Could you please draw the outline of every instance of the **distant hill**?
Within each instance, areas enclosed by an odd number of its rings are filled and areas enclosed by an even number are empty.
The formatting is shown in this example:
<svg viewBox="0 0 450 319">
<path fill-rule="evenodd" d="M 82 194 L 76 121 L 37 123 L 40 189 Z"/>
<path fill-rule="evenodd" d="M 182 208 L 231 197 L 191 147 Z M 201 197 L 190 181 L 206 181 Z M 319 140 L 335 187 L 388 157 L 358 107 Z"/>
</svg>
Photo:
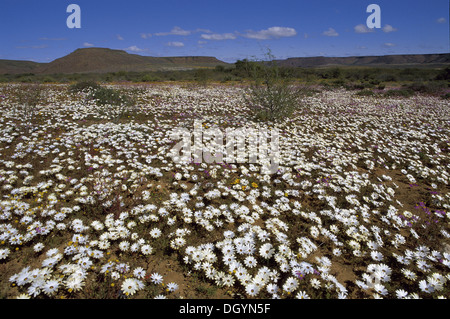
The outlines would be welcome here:
<svg viewBox="0 0 450 319">
<path fill-rule="evenodd" d="M 82 48 L 75 51 L 65 56 L 48 63 L 39 63 L 28 61 L 0 60 L 0 74 L 22 74 L 26 73 L 43 74 L 99 73 L 126 71 L 137 71 L 176 70 L 190 69 L 230 65 L 214 57 L 200 56 L 170 57 L 155 57 L 130 54 L 125 51 L 105 48 Z M 450 65 L 450 54 L 416 54 L 414 55 L 359 56 L 351 57 L 307 57 L 289 58 L 285 60 L 277 60 L 280 66 L 313 68 L 333 66 L 360 66 L 383 67 L 443 67 Z"/>
<path fill-rule="evenodd" d="M 153 57 L 127 53 L 126 51 L 103 48 L 84 48 L 75 50 L 75 51 L 63 57 L 57 59 L 49 63 L 39 63 L 24 61 L 0 60 L 0 74 L 10 73 L 11 74 L 27 73 L 44 74 L 49 74 L 94 73 L 102 73 L 124 71 L 148 71 L 163 70 L 186 69 L 209 67 L 214 67 L 218 65 L 226 65 L 228 64 L 213 57 L 190 56 L 182 57 Z"/>
<path fill-rule="evenodd" d="M 0 60 L 0 74 L 11 74 L 30 73 L 34 73 L 35 71 L 42 64 L 38 63 L 29 61 L 9 60 Z"/>
<path fill-rule="evenodd" d="M 399 67 L 435 66 L 436 67 L 448 65 L 450 64 L 450 54 L 415 54 L 413 55 L 397 55 L 375 56 L 334 57 L 311 57 L 289 58 L 285 60 L 277 60 L 280 66 L 291 67 L 299 67 L 312 68 L 332 66 L 360 66 L 383 67 Z"/>
</svg>

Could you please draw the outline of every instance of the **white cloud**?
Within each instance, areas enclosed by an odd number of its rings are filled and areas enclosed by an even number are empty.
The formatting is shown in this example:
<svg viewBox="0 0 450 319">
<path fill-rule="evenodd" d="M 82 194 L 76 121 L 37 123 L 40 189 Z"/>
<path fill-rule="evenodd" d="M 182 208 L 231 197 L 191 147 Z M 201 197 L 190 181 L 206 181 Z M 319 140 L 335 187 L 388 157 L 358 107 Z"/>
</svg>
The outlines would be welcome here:
<svg viewBox="0 0 450 319">
<path fill-rule="evenodd" d="M 436 20 L 438 24 L 439 23 L 442 24 L 447 22 L 447 20 L 443 17 L 440 18 Z"/>
<path fill-rule="evenodd" d="M 121 41 L 125 39 L 119 34 L 116 35 L 118 36 L 116 36 L 118 40 L 122 40 Z"/>
<path fill-rule="evenodd" d="M 361 33 L 359 34 L 374 32 L 374 29 L 371 29 L 367 27 L 367 26 L 363 24 L 359 24 L 354 27 L 354 31 L 357 33 Z"/>
<path fill-rule="evenodd" d="M 330 27 L 330 28 L 322 33 L 322 35 L 332 37 L 340 36 L 339 35 L 336 31 L 336 30 Z"/>
<path fill-rule="evenodd" d="M 263 40 L 271 39 L 275 39 L 283 37 L 291 37 L 297 35 L 297 33 L 295 29 L 287 27 L 282 27 L 274 26 L 276 27 L 271 27 L 267 29 L 258 31 L 254 31 L 250 30 L 246 32 L 243 36 L 247 38 Z"/>
<path fill-rule="evenodd" d="M 211 34 L 202 34 L 201 37 L 202 38 L 206 40 L 231 40 L 236 39 L 236 35 L 232 33 L 227 33 L 221 34 L 213 33 Z"/>
<path fill-rule="evenodd" d="M 383 32 L 388 33 L 397 31 L 398 30 L 390 25 L 386 25 L 382 28 Z"/>
<path fill-rule="evenodd" d="M 394 47 L 397 45 L 393 43 L 384 43 L 383 46 L 387 48 Z"/>
<path fill-rule="evenodd" d="M 41 37 L 43 38 L 39 38 L 39 40 L 52 41 L 63 41 L 68 39 L 66 38 L 55 38 Z"/>
<path fill-rule="evenodd" d="M 146 39 L 152 37 L 152 34 L 150 33 L 141 33 L 141 38 Z"/>
<path fill-rule="evenodd" d="M 41 49 L 49 47 L 47 46 L 49 45 L 43 44 L 41 45 L 25 46 L 16 46 L 17 49 Z"/>
<path fill-rule="evenodd" d="M 84 42 L 83 45 L 85 47 L 93 47 L 94 45 L 94 44 L 86 42 Z"/>
<path fill-rule="evenodd" d="M 158 36 L 166 36 L 171 35 L 186 36 L 191 34 L 192 32 L 188 30 L 184 30 L 181 28 L 176 26 L 169 32 L 164 32 L 156 33 L 153 35 Z"/>
<path fill-rule="evenodd" d="M 209 33 L 214 33 L 211 31 L 212 30 L 199 28 L 194 31 L 194 32 Z"/>
<path fill-rule="evenodd" d="M 184 47 L 184 43 L 183 42 L 179 42 L 175 41 L 173 42 L 169 42 L 166 44 L 167 46 L 176 47 Z"/>
<path fill-rule="evenodd" d="M 147 49 L 142 49 L 136 46 L 136 45 L 132 45 L 134 46 L 131 46 L 127 48 L 123 49 L 126 51 L 135 52 L 144 52 L 149 50 Z"/>
</svg>

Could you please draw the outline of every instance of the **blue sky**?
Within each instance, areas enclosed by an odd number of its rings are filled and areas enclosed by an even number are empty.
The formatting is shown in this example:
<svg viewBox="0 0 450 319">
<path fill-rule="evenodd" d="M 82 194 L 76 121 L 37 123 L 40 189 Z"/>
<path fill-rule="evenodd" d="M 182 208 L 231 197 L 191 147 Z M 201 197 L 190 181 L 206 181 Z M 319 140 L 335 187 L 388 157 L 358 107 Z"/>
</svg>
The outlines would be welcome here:
<svg viewBox="0 0 450 319">
<path fill-rule="evenodd" d="M 39 62 L 48 62 L 68 54 L 78 48 L 91 47 L 102 47 L 125 50 L 130 53 L 152 56 L 183 56 L 187 55 L 214 56 L 226 62 L 234 62 L 238 59 L 249 58 L 261 58 L 269 48 L 276 58 L 315 56 L 343 56 L 434 53 L 449 53 L 449 0 L 372 0 L 368 1 L 354 0 L 318 0 L 314 1 L 290 0 L 269 1 L 265 0 L 150 0 L 144 1 L 128 0 L 124 1 L 88 0 L 0 0 L 0 59 L 32 60 Z M 381 29 L 367 29 L 366 22 L 368 15 L 366 9 L 369 4 L 378 4 L 381 9 Z M 72 3 L 81 6 L 81 28 L 69 29 L 66 24 L 67 17 L 71 14 L 66 12 L 67 6 Z"/>
</svg>

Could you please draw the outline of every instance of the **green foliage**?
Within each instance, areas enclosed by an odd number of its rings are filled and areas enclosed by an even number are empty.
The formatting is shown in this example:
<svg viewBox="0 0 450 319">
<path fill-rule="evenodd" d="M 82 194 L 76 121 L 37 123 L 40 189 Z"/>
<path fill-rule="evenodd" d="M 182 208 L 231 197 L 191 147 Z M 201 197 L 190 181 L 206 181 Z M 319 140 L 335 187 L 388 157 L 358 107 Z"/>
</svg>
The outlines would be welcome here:
<svg viewBox="0 0 450 319">
<path fill-rule="evenodd" d="M 435 80 L 440 81 L 450 81 L 450 67 L 448 67 L 443 70 L 442 70 L 436 75 Z"/>
<path fill-rule="evenodd" d="M 140 93 L 133 89 L 127 90 L 118 90 L 113 88 L 103 87 L 96 82 L 91 80 L 77 82 L 70 86 L 68 90 L 72 93 L 83 93 L 87 94 L 87 98 L 95 101 L 95 103 L 99 106 L 111 105 L 116 106 L 134 106 L 136 103 L 135 94 Z"/>
<path fill-rule="evenodd" d="M 413 96 L 415 93 L 414 91 L 408 88 L 404 88 L 402 89 L 393 89 L 387 90 L 384 94 L 385 97 L 405 97 L 405 98 Z"/>
<path fill-rule="evenodd" d="M 120 91 L 110 88 L 100 87 L 92 92 L 90 95 L 91 98 L 95 100 L 97 105 L 101 106 L 108 105 L 113 105 L 132 106 L 135 102 L 133 98 L 129 95 Z"/>
<path fill-rule="evenodd" d="M 374 96 L 375 94 L 372 90 L 368 89 L 365 89 L 360 91 L 356 93 L 355 94 L 355 95 L 360 96 L 366 97 L 369 96 Z"/>
<path fill-rule="evenodd" d="M 206 86 L 208 83 L 208 71 L 204 69 L 200 69 L 196 70 L 194 75 L 195 81 L 199 84 L 203 86 Z"/>
<path fill-rule="evenodd" d="M 450 67 L 443 68 L 421 67 L 412 68 L 398 67 L 385 67 L 337 66 L 312 68 L 296 67 L 282 67 L 277 65 L 278 77 L 286 81 L 299 82 L 309 85 L 322 85 L 325 89 L 344 88 L 350 90 L 375 89 L 384 90 L 387 84 L 398 86 L 404 85 L 403 89 L 409 89 L 414 92 L 441 96 L 449 86 L 450 80 Z M 219 65 L 211 68 L 198 68 L 178 70 L 132 71 L 123 71 L 95 74 L 91 73 L 85 74 L 53 74 L 49 75 L 28 73 L 22 74 L 5 74 L 0 77 L 0 82 L 37 83 L 60 83 L 77 82 L 72 87 L 73 92 L 81 92 L 84 88 L 92 90 L 98 88 L 100 82 L 107 83 L 127 82 L 140 83 L 173 81 L 180 82 L 194 82 L 200 85 L 206 85 L 212 82 L 253 81 L 257 78 L 262 79 L 266 77 L 267 70 L 272 68 L 269 62 L 245 60 L 238 60 L 235 64 L 228 66 Z M 388 96 L 398 94 L 390 92 Z"/>
<path fill-rule="evenodd" d="M 446 100 L 450 99 L 450 93 L 446 93 L 447 94 L 443 94 L 441 97 L 441 98 Z"/>
<path fill-rule="evenodd" d="M 98 84 L 94 81 L 86 80 L 88 81 L 80 81 L 74 84 L 69 87 L 69 92 L 74 93 L 79 93 L 83 92 L 86 93 L 92 91 L 94 91 L 100 88 L 100 85 Z"/>
<path fill-rule="evenodd" d="M 53 78 L 54 77 L 49 76 L 47 76 L 43 78 L 42 81 L 44 83 L 52 83 L 57 81 Z"/>
<path fill-rule="evenodd" d="M 273 121 L 289 117 L 299 106 L 299 99 L 303 92 L 293 85 L 292 85 L 287 76 L 282 76 L 279 66 L 274 61 L 273 57 L 269 52 L 267 55 L 272 62 L 267 63 L 243 62 L 242 67 L 247 68 L 246 72 L 252 76 L 253 81 L 249 88 L 245 98 L 246 103 L 249 107 L 256 119 L 264 121 Z"/>
<path fill-rule="evenodd" d="M 150 74 L 146 74 L 144 75 L 137 81 L 135 82 L 155 82 L 160 81 L 160 80 L 157 76 Z"/>
<path fill-rule="evenodd" d="M 438 94 L 443 91 L 442 90 L 446 88 L 446 86 L 445 82 L 431 82 L 427 83 L 419 82 L 415 82 L 405 87 L 413 91 L 418 93 L 434 95 L 434 94 Z"/>
</svg>

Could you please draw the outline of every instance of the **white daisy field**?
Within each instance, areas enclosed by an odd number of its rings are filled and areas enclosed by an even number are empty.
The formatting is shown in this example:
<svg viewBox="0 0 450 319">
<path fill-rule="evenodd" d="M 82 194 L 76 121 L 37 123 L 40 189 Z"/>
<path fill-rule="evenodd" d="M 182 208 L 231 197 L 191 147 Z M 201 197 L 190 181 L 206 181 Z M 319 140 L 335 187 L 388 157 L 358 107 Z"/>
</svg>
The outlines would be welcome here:
<svg viewBox="0 0 450 319">
<path fill-rule="evenodd" d="M 408 98 L 362 97 L 349 90 L 322 90 L 305 97 L 292 117 L 273 123 L 251 121 L 243 97 L 245 86 L 218 84 L 203 86 L 176 84 L 122 85 L 115 88 L 133 91 L 138 100 L 134 107 L 98 106 L 83 93 L 69 94 L 66 85 L 45 85 L 45 100 L 31 109 L 16 98 L 23 87 L 18 84 L 3 84 L 0 90 L 0 298 L 148 298 L 211 298 L 311 299 L 340 298 L 448 298 L 450 291 L 450 174 L 449 101 L 421 94 Z M 279 132 L 279 154 L 277 171 L 270 174 L 261 169 L 261 165 L 247 160 L 238 163 L 176 162 L 170 152 L 179 140 L 172 139 L 170 131 L 181 127 L 193 132 L 195 120 L 205 129 L 250 128 Z"/>
</svg>

